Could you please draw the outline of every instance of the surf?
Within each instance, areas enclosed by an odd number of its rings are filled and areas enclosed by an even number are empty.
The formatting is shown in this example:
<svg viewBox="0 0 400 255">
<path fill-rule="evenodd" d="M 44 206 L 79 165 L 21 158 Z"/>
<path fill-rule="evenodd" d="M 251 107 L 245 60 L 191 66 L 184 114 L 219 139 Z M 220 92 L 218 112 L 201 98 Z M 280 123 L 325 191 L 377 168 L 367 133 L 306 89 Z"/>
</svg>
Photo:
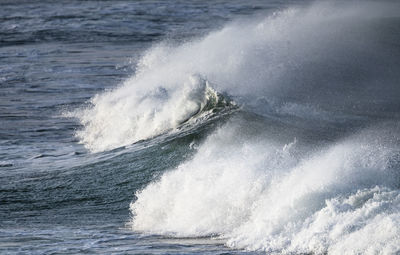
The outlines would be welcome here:
<svg viewBox="0 0 400 255">
<path fill-rule="evenodd" d="M 220 238 L 229 247 L 254 251 L 289 254 L 296 253 L 336 254 L 349 253 L 396 253 L 399 249 L 400 221 L 399 164 L 399 121 L 396 115 L 387 115 L 390 108 L 395 112 L 398 104 L 390 94 L 399 94 L 394 85 L 398 75 L 375 68 L 376 62 L 367 60 L 374 59 L 388 68 L 394 59 L 385 53 L 384 46 L 372 39 L 370 26 L 389 19 L 398 22 L 399 15 L 388 9 L 398 9 L 398 5 L 364 2 L 365 5 L 324 3 L 312 5 L 306 8 L 291 8 L 260 19 L 234 23 L 199 40 L 173 48 L 158 45 L 143 59 L 147 67 L 139 76 L 153 70 L 170 70 L 169 63 L 179 66 L 178 70 L 196 70 L 215 82 L 217 90 L 228 92 L 241 107 L 243 114 L 236 115 L 206 138 L 191 158 L 165 173 L 137 192 L 131 206 L 132 218 L 130 225 L 134 231 L 178 237 L 193 237 L 206 236 Z M 374 54 L 367 56 L 363 50 L 372 50 Z M 227 64 L 221 65 L 219 59 L 224 59 Z"/>
<path fill-rule="evenodd" d="M 170 170 L 135 194 L 135 200 L 131 203 L 132 221 L 130 225 L 133 230 L 145 233 L 181 237 L 216 236 L 232 248 L 236 248 L 274 253 L 335 253 L 382 252 L 393 253 L 400 249 L 397 240 L 400 233 L 399 222 L 400 194 L 398 189 L 399 171 L 399 155 L 398 126 L 389 124 L 385 128 L 392 131 L 382 135 L 379 127 L 363 131 L 329 145 L 310 150 L 304 143 L 304 137 L 290 140 L 286 143 L 259 130 L 246 132 L 243 123 L 236 121 L 225 125 L 209 137 L 198 149 L 193 158 Z"/>
<path fill-rule="evenodd" d="M 105 151 L 172 133 L 184 134 L 186 127 L 195 132 L 200 123 L 229 113 L 228 121 L 218 122 L 207 137 L 194 146 L 190 143 L 188 150 L 192 151 L 174 168 L 154 177 L 152 181 L 136 192 L 130 207 L 132 218 L 129 225 L 134 232 L 180 237 L 216 237 L 232 248 L 273 253 L 394 253 L 400 250 L 398 239 L 400 235 L 399 150 L 399 107 L 397 82 L 400 77 L 392 68 L 399 55 L 395 45 L 392 51 L 387 50 L 387 40 L 392 42 L 391 24 L 400 24 L 399 5 L 391 2 L 380 3 L 370 2 L 357 3 L 325 2 L 303 7 L 293 7 L 267 15 L 233 22 L 203 37 L 178 44 L 165 42 L 155 45 L 143 54 L 138 63 L 135 74 L 113 90 L 98 94 L 90 101 L 88 106 L 73 113 L 83 127 L 75 134 L 90 152 Z M 382 40 L 375 39 L 377 34 L 382 36 Z"/>
<path fill-rule="evenodd" d="M 82 110 L 69 114 L 80 119 L 84 129 L 77 132 L 77 136 L 87 149 L 93 152 L 98 152 L 132 144 L 139 141 L 153 138 L 164 133 L 193 125 L 235 107 L 235 103 L 213 89 L 207 80 L 198 75 L 190 75 L 184 81 L 177 80 L 178 84 L 164 83 L 155 83 L 160 86 L 147 89 L 132 87 L 129 82 L 117 90 L 96 96 L 90 102 L 91 106 Z"/>
<path fill-rule="evenodd" d="M 384 43 L 376 40 L 374 34 L 391 29 L 384 21 L 399 22 L 396 3 L 335 3 L 323 2 L 306 7 L 290 8 L 265 16 L 235 21 L 205 36 L 182 43 L 163 42 L 155 45 L 143 53 L 137 65 L 135 74 L 112 90 L 101 93 L 92 98 L 87 105 L 68 115 L 77 118 L 82 128 L 75 133 L 81 143 L 92 152 L 108 150 L 160 135 L 175 129 L 181 124 L 200 112 L 208 100 L 221 101 L 231 98 L 236 104 L 244 109 L 264 116 L 281 118 L 286 116 L 312 120 L 316 122 L 351 123 L 371 114 L 384 116 L 387 111 L 400 106 L 397 99 L 398 91 L 394 85 L 400 76 L 390 68 L 396 61 L 396 56 L 387 50 Z M 371 27 L 381 27 L 381 31 L 371 31 Z M 384 33 L 383 37 L 390 41 L 390 34 Z M 220 99 L 223 94 L 227 99 Z"/>
</svg>

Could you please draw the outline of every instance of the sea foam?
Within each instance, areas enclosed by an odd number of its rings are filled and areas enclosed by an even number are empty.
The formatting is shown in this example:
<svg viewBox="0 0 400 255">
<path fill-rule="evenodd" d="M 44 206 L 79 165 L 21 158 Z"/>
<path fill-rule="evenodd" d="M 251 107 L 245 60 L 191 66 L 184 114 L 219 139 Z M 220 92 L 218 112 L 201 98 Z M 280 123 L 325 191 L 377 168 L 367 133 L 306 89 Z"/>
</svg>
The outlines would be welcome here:
<svg viewBox="0 0 400 255">
<path fill-rule="evenodd" d="M 183 237 L 214 236 L 234 248 L 281 254 L 306 253 L 327 254 L 395 254 L 400 251 L 399 132 L 398 119 L 385 120 L 384 115 L 398 110 L 398 91 L 394 86 L 397 76 L 378 67 L 377 62 L 389 69 L 392 59 L 381 42 L 372 39 L 378 31 L 371 29 L 384 21 L 398 16 L 398 5 L 363 2 L 360 6 L 354 3 L 323 3 L 304 8 L 292 8 L 253 20 L 235 22 L 205 37 L 179 46 L 159 45 L 150 50 L 143 58 L 135 80 L 145 80 L 145 84 L 173 81 L 165 90 L 180 91 L 189 74 L 197 73 L 211 81 L 215 90 L 229 94 L 247 110 L 263 115 L 264 119 L 240 121 L 234 118 L 211 135 L 199 146 L 194 156 L 174 169 L 168 171 L 139 191 L 131 205 L 132 218 L 131 225 L 134 231 Z M 325 127 L 338 122 L 343 123 L 334 135 Z M 360 116 L 368 120 L 358 126 L 352 123 Z M 303 119 L 304 126 L 295 125 L 293 119 Z M 130 83 L 124 89 L 117 89 L 114 93 L 132 89 Z M 278 120 L 274 131 L 271 120 Z M 329 123 L 325 125 L 313 125 L 319 122 Z M 138 88 L 147 91 L 142 85 Z"/>
<path fill-rule="evenodd" d="M 221 108 L 231 106 L 232 102 L 225 100 L 225 98 L 214 91 L 207 81 L 196 75 L 189 75 L 186 80 L 182 81 L 182 85 L 176 88 L 170 87 L 167 89 L 161 86 L 133 92 L 131 88 L 120 88 L 115 92 L 98 95 L 90 101 L 94 107 L 80 111 L 74 113 L 85 127 L 84 130 L 78 131 L 77 135 L 89 150 L 94 152 L 101 151 L 130 144 L 144 139 L 148 139 L 174 129 L 184 123 L 195 119 L 201 116 L 210 115 Z"/>
<path fill-rule="evenodd" d="M 132 227 L 135 231 L 184 237 L 191 236 L 217 236 L 223 239 L 229 247 L 251 250 L 260 250 L 272 253 L 308 253 L 357 254 L 361 253 L 374 254 L 378 253 L 393 254 L 400 250 L 399 240 L 400 230 L 400 201 L 398 163 L 399 150 L 397 137 L 398 129 L 387 135 L 380 134 L 378 129 L 366 130 L 328 146 L 304 153 L 305 148 L 297 144 L 296 139 L 291 143 L 283 144 L 260 134 L 252 139 L 242 135 L 243 129 L 230 123 L 215 132 L 200 146 L 194 158 L 171 170 L 136 194 L 137 200 L 130 205 L 133 216 Z"/>
<path fill-rule="evenodd" d="M 146 52 L 138 62 L 135 74 L 113 90 L 101 93 L 91 100 L 88 107 L 75 111 L 72 115 L 78 118 L 83 127 L 76 133 L 81 142 L 91 151 L 103 151 L 147 139 L 174 129 L 198 112 L 212 94 L 218 93 L 231 95 L 240 106 L 250 104 L 260 97 L 280 108 L 271 110 L 275 114 L 291 115 L 317 120 L 336 119 L 330 112 L 351 111 L 359 115 L 399 104 L 391 89 L 379 89 L 382 85 L 375 82 L 384 79 L 388 84 L 398 78 L 389 68 L 380 68 L 388 65 L 394 55 L 385 50 L 385 46 L 376 43 L 374 34 L 369 29 L 385 19 L 389 19 L 398 16 L 398 5 L 373 3 L 319 3 L 306 8 L 291 8 L 263 16 L 235 21 L 218 30 L 207 35 L 178 45 L 166 42 L 155 45 Z M 256 112 L 262 114 L 269 110 L 263 102 L 255 105 Z M 347 77 L 355 77 L 351 82 Z"/>
</svg>

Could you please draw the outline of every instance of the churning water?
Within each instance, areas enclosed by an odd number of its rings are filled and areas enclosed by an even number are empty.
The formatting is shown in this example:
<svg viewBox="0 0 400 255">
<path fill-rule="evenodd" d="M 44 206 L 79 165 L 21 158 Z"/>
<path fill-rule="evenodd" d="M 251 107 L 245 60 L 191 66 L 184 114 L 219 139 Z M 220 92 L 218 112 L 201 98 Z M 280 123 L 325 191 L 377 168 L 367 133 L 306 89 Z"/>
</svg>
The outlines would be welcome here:
<svg viewBox="0 0 400 255">
<path fill-rule="evenodd" d="M 4 1 L 0 13 L 0 122 L 0 249 L 2 253 L 72 254 L 81 253 L 134 254 L 398 254 L 400 250 L 400 4 L 394 1 L 311 2 L 169 1 L 76 1 L 44 2 Z"/>
</svg>

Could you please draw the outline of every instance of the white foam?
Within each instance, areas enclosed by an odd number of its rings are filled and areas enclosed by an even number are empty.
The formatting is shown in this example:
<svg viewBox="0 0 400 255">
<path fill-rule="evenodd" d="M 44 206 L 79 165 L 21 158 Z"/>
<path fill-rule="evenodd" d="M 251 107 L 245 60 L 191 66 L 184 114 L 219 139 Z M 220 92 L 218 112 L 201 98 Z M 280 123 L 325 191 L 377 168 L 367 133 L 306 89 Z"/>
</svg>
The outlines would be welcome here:
<svg viewBox="0 0 400 255">
<path fill-rule="evenodd" d="M 178 167 L 169 171 L 136 194 L 136 198 L 131 205 L 133 230 L 147 233 L 180 236 L 217 236 L 223 238 L 230 247 L 281 254 L 299 253 L 362 254 L 394 254 L 400 252 L 400 193 L 398 188 L 399 172 L 399 131 L 384 125 L 354 135 L 324 146 L 303 142 L 283 142 L 279 138 L 260 132 L 253 134 L 247 130 L 249 125 L 233 121 L 218 130 L 197 148 L 195 156 Z M 353 52 L 368 35 L 363 31 L 365 20 L 399 15 L 376 3 L 362 5 L 352 4 L 346 7 L 323 3 L 304 9 L 291 9 L 257 20 L 234 23 L 199 40 L 179 46 L 160 45 L 149 51 L 142 60 L 138 73 L 125 87 L 114 92 L 130 95 L 133 85 L 138 86 L 138 91 L 148 91 L 154 84 L 165 83 L 167 91 L 180 91 L 188 74 L 199 73 L 215 84 L 215 89 L 243 99 L 242 103 L 258 98 L 274 98 L 276 104 L 269 105 L 274 113 L 309 119 L 334 118 L 335 111 L 302 100 L 285 102 L 285 95 L 296 97 L 298 91 L 300 97 L 309 96 L 291 80 L 284 80 L 293 70 L 301 79 L 302 63 L 323 63 L 336 55 L 344 56 Z M 321 102 L 328 100 L 328 96 L 320 98 Z M 357 37 L 352 37 L 352 32 L 358 32 Z M 264 107 L 262 102 L 254 107 Z M 324 87 L 319 95 L 325 95 Z"/>
<path fill-rule="evenodd" d="M 219 100 L 219 96 L 210 86 L 208 82 L 198 76 L 192 75 L 178 88 L 171 88 L 167 89 L 162 86 L 144 90 L 140 89 L 136 90 L 130 87 L 123 87 L 113 92 L 99 95 L 92 99 L 93 107 L 75 113 L 85 127 L 85 129 L 77 132 L 78 136 L 88 149 L 95 152 L 130 144 L 137 141 L 150 138 L 176 128 L 182 123 L 199 114 L 204 112 L 209 104 L 217 104 Z"/>
<path fill-rule="evenodd" d="M 150 184 L 143 190 L 136 194 L 137 200 L 130 205 L 133 215 L 132 227 L 135 231 L 182 236 L 194 236 L 217 235 L 227 239 L 227 245 L 236 248 L 281 253 L 319 253 L 348 254 L 371 253 L 385 251 L 388 255 L 400 250 L 398 240 L 400 232 L 400 192 L 395 188 L 398 175 L 393 169 L 393 161 L 399 151 L 383 138 L 375 137 L 369 140 L 367 133 L 363 133 L 313 153 L 296 153 L 303 149 L 295 142 L 285 145 L 268 139 L 241 137 L 241 128 L 231 123 L 209 137 L 205 143 L 201 145 L 193 159 L 164 174 L 161 179 Z"/>
<path fill-rule="evenodd" d="M 107 150 L 160 134 L 176 127 L 178 123 L 197 112 L 206 99 L 205 82 L 192 77 L 195 73 L 213 83 L 213 89 L 237 97 L 248 95 L 251 100 L 261 95 L 280 101 L 277 105 L 286 106 L 275 112 L 290 113 L 307 117 L 308 109 L 301 110 L 290 107 L 296 103 L 285 104 L 285 98 L 298 94 L 302 98 L 307 94 L 302 87 L 298 87 L 298 80 L 304 77 L 317 77 L 309 63 L 328 63 L 333 60 L 339 62 L 335 68 L 347 65 L 350 59 L 336 57 L 354 54 L 354 49 L 360 47 L 359 42 L 368 43 L 369 34 L 359 29 L 365 27 L 365 19 L 395 15 L 396 8 L 383 7 L 375 2 L 363 5 L 351 4 L 346 5 L 321 3 L 307 8 L 290 8 L 265 17 L 233 22 L 222 29 L 211 33 L 206 37 L 176 46 L 163 43 L 156 45 L 145 53 L 139 62 L 136 74 L 112 91 L 105 92 L 93 98 L 90 107 L 74 112 L 73 116 L 78 117 L 84 128 L 76 133 L 81 142 L 92 151 Z M 313 111 L 310 116 L 315 119 L 327 117 L 327 112 Z M 321 98 L 318 102 L 313 102 L 312 109 L 319 109 L 318 103 L 330 102 L 325 98 Z M 311 83 L 321 83 L 322 91 L 328 89 L 320 79 L 316 78 Z M 261 104 L 259 108 L 266 107 Z M 357 37 L 352 36 L 357 32 Z"/>
</svg>

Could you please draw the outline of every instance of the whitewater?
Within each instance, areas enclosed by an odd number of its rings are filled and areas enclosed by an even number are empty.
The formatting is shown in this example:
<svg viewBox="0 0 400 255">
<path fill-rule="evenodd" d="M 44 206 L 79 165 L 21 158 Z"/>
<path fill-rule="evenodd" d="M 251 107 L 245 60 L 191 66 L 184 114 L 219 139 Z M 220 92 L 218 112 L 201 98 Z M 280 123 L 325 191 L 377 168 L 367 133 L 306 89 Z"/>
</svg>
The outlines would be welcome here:
<svg viewBox="0 0 400 255">
<path fill-rule="evenodd" d="M 400 4 L 395 1 L 324 1 L 285 6 L 235 18 L 215 28 L 178 41 L 169 38 L 156 41 L 135 56 L 137 60 L 125 77 L 112 86 L 96 91 L 79 104 L 72 104 L 59 110 L 60 118 L 74 122 L 77 126 L 68 129 L 74 148 L 64 153 L 68 158 L 57 159 L 60 171 L 52 173 L 38 193 L 52 202 L 52 196 L 43 194 L 54 189 L 57 195 L 56 206 L 48 213 L 58 225 L 64 215 L 72 215 L 71 222 L 94 222 L 83 235 L 82 240 L 97 232 L 98 225 L 104 232 L 115 221 L 123 233 L 108 232 L 98 240 L 83 241 L 90 252 L 100 252 L 105 242 L 119 241 L 104 253 L 121 248 L 121 253 L 226 254 L 400 254 Z M 43 153 L 30 160 L 47 159 L 47 154 Z M 73 213 L 64 212 L 64 206 Z"/>
<path fill-rule="evenodd" d="M 264 251 L 270 254 L 314 253 L 319 254 L 394 254 L 400 251 L 399 132 L 398 110 L 399 106 L 399 73 L 390 65 L 400 61 L 378 41 L 385 41 L 386 32 L 378 38 L 374 26 L 386 19 L 392 19 L 399 24 L 398 3 L 353 2 L 349 3 L 317 3 L 305 8 L 289 8 L 264 17 L 236 21 L 215 32 L 180 45 L 158 44 L 146 52 L 138 64 L 136 74 L 114 90 L 96 96 L 91 102 L 92 106 L 76 113 L 84 127 L 77 135 L 87 148 L 95 152 L 119 147 L 161 135 L 175 133 L 185 123 L 196 129 L 199 113 L 206 119 L 217 103 L 226 110 L 230 105 L 242 112 L 219 127 L 200 144 L 191 158 L 163 174 L 137 193 L 130 207 L 132 214 L 131 229 L 143 233 L 182 237 L 197 237 L 208 236 L 222 240 L 227 246 L 252 251 Z M 227 102 L 222 95 L 230 96 L 232 103 Z"/>
</svg>

